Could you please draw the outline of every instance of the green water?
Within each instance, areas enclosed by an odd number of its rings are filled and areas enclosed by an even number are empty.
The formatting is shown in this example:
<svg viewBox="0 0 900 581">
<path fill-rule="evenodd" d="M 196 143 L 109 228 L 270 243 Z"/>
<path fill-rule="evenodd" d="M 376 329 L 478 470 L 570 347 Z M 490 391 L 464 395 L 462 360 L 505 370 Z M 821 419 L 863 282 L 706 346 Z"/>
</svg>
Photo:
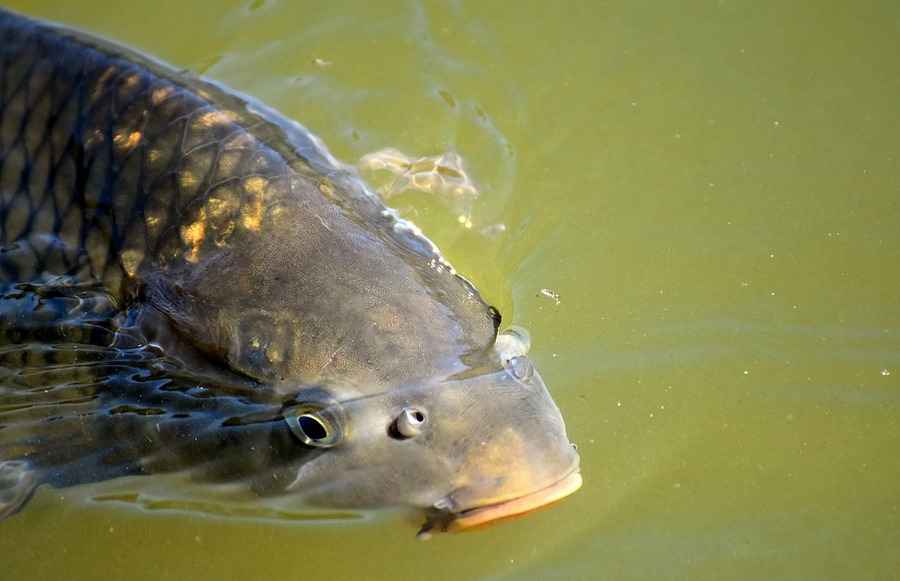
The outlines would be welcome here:
<svg viewBox="0 0 900 581">
<path fill-rule="evenodd" d="M 824 579 L 900 579 L 900 276 L 894 272 L 900 250 L 900 5 L 895 2 L 824 2 L 733 1 L 548 3 L 183 1 L 110 8 L 107 2 L 10 2 L 12 8 L 102 33 L 247 92 L 306 124 L 347 162 L 388 145 L 418 156 L 458 150 L 482 191 L 468 230 L 428 195 L 405 194 L 391 201 L 416 221 L 510 321 L 532 330 L 535 358 L 582 453 L 585 488 L 551 509 L 480 531 L 416 542 L 414 523 L 388 515 L 320 524 L 213 518 L 75 502 L 78 491 L 42 491 L 28 510 L 2 525 L 0 579 L 341 579 L 345 578 Z M 507 230 L 491 238 L 480 230 L 502 222 Z M 545 288 L 559 293 L 559 304 L 539 292 Z"/>
</svg>

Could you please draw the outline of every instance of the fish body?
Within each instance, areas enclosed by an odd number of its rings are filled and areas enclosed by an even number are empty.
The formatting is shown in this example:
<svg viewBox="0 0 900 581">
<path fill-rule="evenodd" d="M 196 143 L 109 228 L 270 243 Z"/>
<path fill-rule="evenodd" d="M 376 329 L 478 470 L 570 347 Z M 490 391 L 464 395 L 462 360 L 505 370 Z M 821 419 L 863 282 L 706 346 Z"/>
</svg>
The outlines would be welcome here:
<svg viewBox="0 0 900 581">
<path fill-rule="evenodd" d="M 527 497 L 565 481 L 570 489 L 581 476 L 559 412 L 514 334 L 498 335 L 500 316 L 413 225 L 399 218 L 306 129 L 249 98 L 93 36 L 0 11 L 0 331 L 0 517 L 16 512 L 39 483 L 64 486 L 125 475 L 189 469 L 206 480 L 243 481 L 260 494 L 293 493 L 311 502 L 336 506 L 412 505 L 438 512 L 442 522 L 465 522 L 463 514 Z M 53 384 L 56 373 L 77 373 L 77 379 Z"/>
</svg>

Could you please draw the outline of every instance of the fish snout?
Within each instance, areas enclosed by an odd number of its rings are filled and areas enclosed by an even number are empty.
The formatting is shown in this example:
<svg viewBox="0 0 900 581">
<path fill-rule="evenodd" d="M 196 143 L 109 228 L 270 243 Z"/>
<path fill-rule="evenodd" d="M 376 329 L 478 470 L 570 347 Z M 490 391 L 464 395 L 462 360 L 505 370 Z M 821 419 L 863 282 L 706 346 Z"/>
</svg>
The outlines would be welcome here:
<svg viewBox="0 0 900 581">
<path fill-rule="evenodd" d="M 435 503 L 434 509 L 443 515 L 442 519 L 432 520 L 443 530 L 456 530 L 523 513 L 556 501 L 576 491 L 581 485 L 580 458 L 575 445 L 569 440 L 560 411 L 551 397 L 539 373 L 525 355 L 516 355 L 505 362 L 505 373 L 496 375 L 490 385 L 481 384 L 485 392 L 477 405 L 470 407 L 462 422 L 470 426 L 481 426 L 476 436 L 466 438 L 464 455 L 452 492 Z"/>
<path fill-rule="evenodd" d="M 556 502 L 576 492 L 583 484 L 578 453 L 574 453 L 573 461 L 569 470 L 561 477 L 546 486 L 535 485 L 530 491 L 519 495 L 513 493 L 498 497 L 492 498 L 477 487 L 459 489 L 435 503 L 418 534 L 419 539 L 428 539 L 432 532 L 456 532 L 530 512 Z"/>
</svg>

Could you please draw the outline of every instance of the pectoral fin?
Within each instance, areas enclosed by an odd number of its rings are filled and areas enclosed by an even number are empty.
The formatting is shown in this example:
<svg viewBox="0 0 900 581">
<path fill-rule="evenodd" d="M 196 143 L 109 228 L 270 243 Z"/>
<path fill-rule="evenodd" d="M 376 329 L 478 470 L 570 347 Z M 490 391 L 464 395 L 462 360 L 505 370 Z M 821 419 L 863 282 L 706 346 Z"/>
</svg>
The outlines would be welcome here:
<svg viewBox="0 0 900 581">
<path fill-rule="evenodd" d="M 34 472 L 25 461 L 16 460 L 14 461 L 0 461 L 0 521 L 18 512 L 27 502 L 31 497 L 38 483 Z"/>
</svg>

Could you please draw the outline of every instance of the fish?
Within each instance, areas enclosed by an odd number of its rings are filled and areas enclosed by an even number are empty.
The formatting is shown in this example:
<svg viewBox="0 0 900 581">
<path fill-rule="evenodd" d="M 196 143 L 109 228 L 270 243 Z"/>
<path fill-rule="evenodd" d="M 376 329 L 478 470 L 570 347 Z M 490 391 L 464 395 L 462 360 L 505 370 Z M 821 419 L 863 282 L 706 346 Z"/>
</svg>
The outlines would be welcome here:
<svg viewBox="0 0 900 581">
<path fill-rule="evenodd" d="M 524 329 L 503 327 L 501 315 L 415 225 L 384 204 L 351 167 L 336 160 L 317 136 L 251 97 L 88 33 L 0 9 L 0 522 L 20 511 L 40 486 L 67 487 L 123 477 L 185 472 L 197 484 L 230 483 L 261 497 L 287 496 L 305 505 L 338 508 L 410 508 L 426 516 L 419 535 L 469 528 L 541 507 L 575 492 L 582 483 L 579 457 L 560 412 L 528 353 L 530 341 Z"/>
</svg>

